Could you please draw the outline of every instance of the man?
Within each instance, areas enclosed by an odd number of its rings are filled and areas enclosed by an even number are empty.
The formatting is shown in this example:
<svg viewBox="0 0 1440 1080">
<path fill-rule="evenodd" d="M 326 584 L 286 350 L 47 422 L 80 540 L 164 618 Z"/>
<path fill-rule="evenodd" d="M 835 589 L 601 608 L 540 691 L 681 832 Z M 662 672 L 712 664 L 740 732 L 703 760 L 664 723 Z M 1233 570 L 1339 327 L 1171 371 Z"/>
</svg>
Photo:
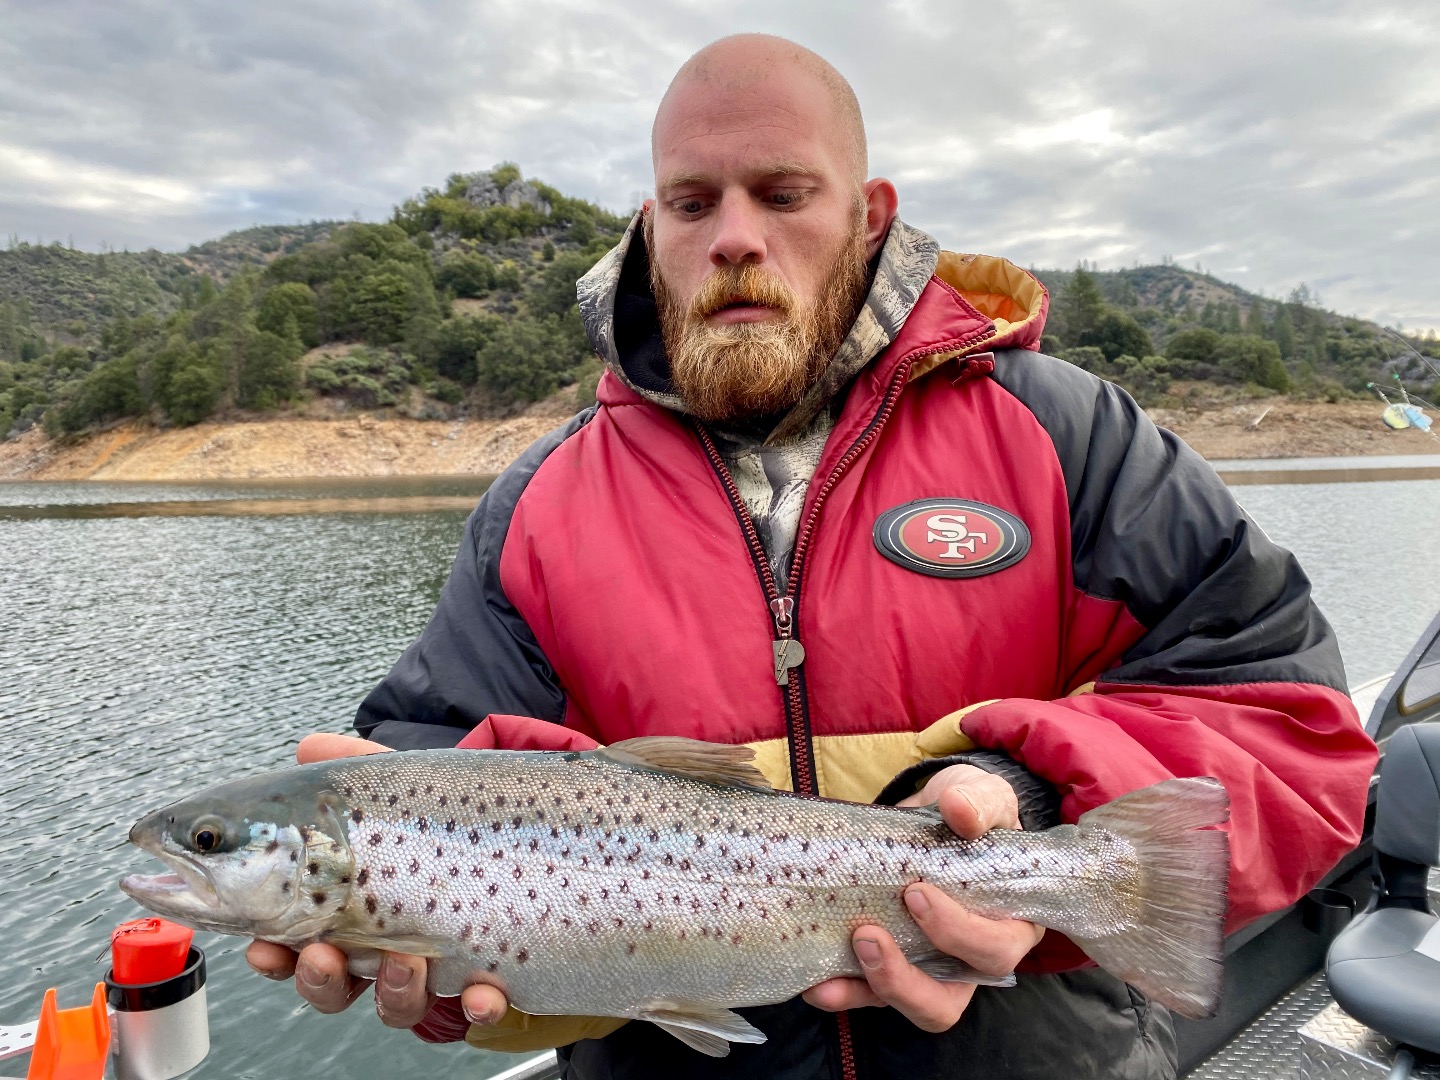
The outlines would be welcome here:
<svg viewBox="0 0 1440 1080">
<path fill-rule="evenodd" d="M 686 62 L 662 100 L 651 135 L 657 191 L 623 241 L 580 284 L 582 316 L 607 367 L 596 406 L 528 449 L 481 501 L 432 623 L 360 709 L 356 727 L 383 746 L 562 746 L 666 733 L 755 746 L 759 766 L 776 785 L 842 798 L 938 804 L 951 828 L 969 837 L 995 827 L 1045 827 L 1167 776 L 1218 776 L 1232 796 L 1231 928 L 1296 899 L 1358 839 L 1374 752 L 1349 703 L 1333 634 L 1310 602 L 1305 575 L 1239 511 L 1211 470 L 1112 386 L 1036 351 L 1048 299 L 1036 280 L 999 259 L 952 255 L 898 219 L 895 187 L 866 175 L 865 137 L 853 91 L 825 61 L 788 41 L 749 34 L 719 41 Z M 421 959 L 389 956 L 375 997 L 386 1023 L 508 1049 L 564 1044 L 571 1077 L 691 1077 L 1170 1076 L 1174 1041 L 1165 1012 L 1085 960 L 1067 940 L 1023 922 L 977 919 L 927 885 L 910 886 L 906 905 L 936 946 L 986 972 L 1021 971 L 1012 990 L 937 983 L 905 961 L 883 930 L 859 927 L 852 942 L 867 978 L 826 982 L 795 1001 L 746 1013 L 771 1040 L 705 1060 L 647 1023 L 517 1016 L 493 986 L 469 987 L 462 1000 L 429 1010 Z M 323 1011 L 342 1009 L 362 990 L 333 949 L 312 945 L 299 960 L 300 990 Z M 293 953 L 256 942 L 251 963 L 280 978 L 296 970 Z M 309 742 L 302 754 L 320 757 L 357 748 Z"/>
</svg>

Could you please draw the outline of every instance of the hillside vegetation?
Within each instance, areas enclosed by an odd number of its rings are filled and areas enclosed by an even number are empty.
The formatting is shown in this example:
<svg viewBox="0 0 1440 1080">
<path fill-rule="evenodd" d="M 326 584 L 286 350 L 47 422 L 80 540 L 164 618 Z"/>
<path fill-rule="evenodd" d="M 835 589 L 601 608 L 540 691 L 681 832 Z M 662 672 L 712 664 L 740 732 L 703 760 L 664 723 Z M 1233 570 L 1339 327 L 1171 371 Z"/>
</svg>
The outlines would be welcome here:
<svg viewBox="0 0 1440 1080">
<path fill-rule="evenodd" d="M 416 418 L 502 416 L 575 383 L 577 404 L 592 399 L 600 365 L 589 353 L 575 303 L 575 282 L 622 234 L 627 220 L 562 193 L 506 164 L 486 172 L 457 175 L 401 204 L 386 224 L 325 222 L 248 229 L 179 253 L 90 253 L 14 242 L 0 254 L 0 437 L 13 437 L 38 424 L 62 438 L 124 418 L 144 417 L 159 425 L 188 425 L 215 415 L 241 418 L 281 409 L 368 409 Z M 1053 296 L 1044 349 L 1125 386 L 1145 405 L 1180 404 L 1214 388 L 1338 399 L 1396 371 L 1421 392 L 1440 397 L 1431 375 L 1392 335 L 1370 323 L 1325 312 L 1302 285 L 1285 301 L 1257 297 L 1203 274 L 1167 265 L 1112 271 L 1036 271 Z M 1408 342 L 1433 356 L 1440 353 L 1433 338 Z"/>
</svg>

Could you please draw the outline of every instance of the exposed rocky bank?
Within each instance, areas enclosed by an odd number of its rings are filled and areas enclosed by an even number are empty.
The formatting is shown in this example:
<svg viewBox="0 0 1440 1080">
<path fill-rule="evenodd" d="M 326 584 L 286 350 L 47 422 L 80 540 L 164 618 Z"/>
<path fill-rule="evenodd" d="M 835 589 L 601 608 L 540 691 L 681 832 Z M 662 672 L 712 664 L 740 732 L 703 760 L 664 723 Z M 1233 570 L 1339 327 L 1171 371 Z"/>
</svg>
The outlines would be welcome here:
<svg viewBox="0 0 1440 1080">
<path fill-rule="evenodd" d="M 359 415 L 332 419 L 282 418 L 235 422 L 208 422 L 185 428 L 162 429 L 131 422 L 69 445 L 52 442 L 36 429 L 0 445 L 0 479 L 35 480 L 195 481 L 200 480 L 498 474 L 531 443 L 573 411 L 573 392 L 565 392 L 517 417 L 503 420 L 426 421 Z M 1155 409 L 1150 414 L 1210 460 L 1225 459 L 1440 454 L 1440 441 L 1416 430 L 1392 431 L 1381 425 L 1379 402 L 1359 401 L 1332 403 L 1269 398 L 1190 409 Z"/>
</svg>

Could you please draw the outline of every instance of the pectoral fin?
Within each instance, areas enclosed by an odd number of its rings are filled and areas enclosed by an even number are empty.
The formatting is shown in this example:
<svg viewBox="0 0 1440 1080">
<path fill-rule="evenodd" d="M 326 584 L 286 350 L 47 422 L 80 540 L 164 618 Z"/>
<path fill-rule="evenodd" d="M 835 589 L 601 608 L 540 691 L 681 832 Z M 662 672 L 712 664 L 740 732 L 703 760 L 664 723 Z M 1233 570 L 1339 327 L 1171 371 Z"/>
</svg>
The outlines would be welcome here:
<svg viewBox="0 0 1440 1080">
<path fill-rule="evenodd" d="M 710 1057 L 723 1057 L 729 1054 L 729 1043 L 735 1042 L 756 1044 L 765 1042 L 767 1037 L 737 1013 L 711 1005 L 692 1002 L 667 1001 L 652 1003 L 636 1014 L 637 1018 L 654 1023 L 692 1048 Z"/>
<path fill-rule="evenodd" d="M 351 935 L 344 932 L 322 935 L 321 940 L 337 947 L 349 954 L 353 952 L 361 955 L 363 961 L 365 954 L 376 950 L 407 954 L 432 959 L 438 958 L 443 955 L 433 938 L 394 936 L 386 937 L 362 933 Z"/>
</svg>

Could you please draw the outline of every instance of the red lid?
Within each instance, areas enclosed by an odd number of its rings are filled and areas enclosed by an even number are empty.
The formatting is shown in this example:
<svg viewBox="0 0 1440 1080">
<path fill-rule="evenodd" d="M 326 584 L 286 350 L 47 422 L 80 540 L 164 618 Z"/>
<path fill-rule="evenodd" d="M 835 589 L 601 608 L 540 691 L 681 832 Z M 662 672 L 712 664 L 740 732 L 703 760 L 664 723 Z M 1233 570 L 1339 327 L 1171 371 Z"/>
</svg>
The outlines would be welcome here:
<svg viewBox="0 0 1440 1080">
<path fill-rule="evenodd" d="M 134 986 L 161 982 L 179 975 L 184 969 L 194 933 L 192 929 L 157 918 L 145 918 L 122 924 L 113 931 L 111 941 L 112 979 L 115 984 Z"/>
</svg>

